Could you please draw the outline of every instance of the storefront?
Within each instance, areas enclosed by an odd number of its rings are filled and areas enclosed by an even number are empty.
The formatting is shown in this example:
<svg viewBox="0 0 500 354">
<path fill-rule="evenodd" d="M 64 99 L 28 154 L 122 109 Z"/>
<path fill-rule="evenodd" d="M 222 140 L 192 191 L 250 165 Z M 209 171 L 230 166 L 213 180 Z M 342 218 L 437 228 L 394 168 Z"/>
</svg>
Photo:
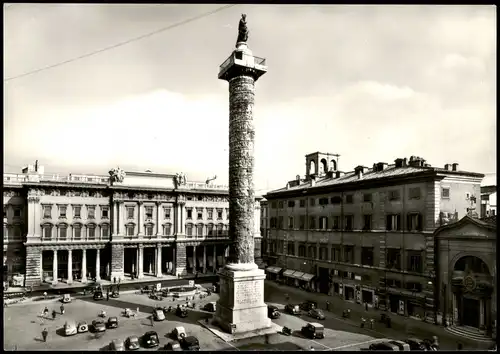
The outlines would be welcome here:
<svg viewBox="0 0 500 354">
<path fill-rule="evenodd" d="M 271 267 L 267 267 L 265 271 L 266 271 L 267 275 L 267 279 L 276 281 L 277 279 L 278 281 L 278 276 L 282 269 L 282 268 L 274 266 L 269 266 Z"/>
</svg>

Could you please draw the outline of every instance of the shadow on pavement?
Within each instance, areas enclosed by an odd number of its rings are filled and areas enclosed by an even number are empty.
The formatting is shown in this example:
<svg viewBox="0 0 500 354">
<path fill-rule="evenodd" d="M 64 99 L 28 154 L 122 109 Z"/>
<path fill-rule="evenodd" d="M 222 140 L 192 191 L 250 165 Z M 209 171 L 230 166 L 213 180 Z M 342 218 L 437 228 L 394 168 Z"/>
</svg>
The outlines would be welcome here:
<svg viewBox="0 0 500 354">
<path fill-rule="evenodd" d="M 42 338 L 36 337 L 35 336 L 34 341 L 40 342 L 44 342 Z"/>
</svg>

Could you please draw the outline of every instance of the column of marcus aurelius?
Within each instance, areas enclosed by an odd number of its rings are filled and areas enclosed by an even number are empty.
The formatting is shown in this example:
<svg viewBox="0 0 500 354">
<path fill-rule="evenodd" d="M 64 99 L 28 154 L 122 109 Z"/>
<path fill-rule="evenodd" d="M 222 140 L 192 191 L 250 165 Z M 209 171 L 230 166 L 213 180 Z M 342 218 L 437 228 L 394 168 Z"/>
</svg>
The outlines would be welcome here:
<svg viewBox="0 0 500 354">
<path fill-rule="evenodd" d="M 229 82 L 229 98 L 230 104 L 229 129 L 229 234 L 232 240 L 228 263 L 219 274 L 220 280 L 220 295 L 213 323 L 236 337 L 245 337 L 276 332 L 267 314 L 267 307 L 264 301 L 264 271 L 258 268 L 254 261 L 254 220 L 255 200 L 253 179 L 254 169 L 254 143 L 255 135 L 253 119 L 255 81 L 268 70 L 263 59 L 255 57 L 247 46 L 248 32 L 246 25 L 246 16 L 243 15 L 239 25 L 239 32 L 236 48 L 225 62 L 221 65 L 218 78 Z"/>
</svg>

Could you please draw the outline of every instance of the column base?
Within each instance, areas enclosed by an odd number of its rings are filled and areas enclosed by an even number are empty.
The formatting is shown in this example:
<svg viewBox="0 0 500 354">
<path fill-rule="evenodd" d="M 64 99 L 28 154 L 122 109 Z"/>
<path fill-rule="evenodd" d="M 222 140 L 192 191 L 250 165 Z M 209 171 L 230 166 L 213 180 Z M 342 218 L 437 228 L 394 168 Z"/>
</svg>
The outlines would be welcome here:
<svg viewBox="0 0 500 354">
<path fill-rule="evenodd" d="M 214 319 L 218 326 L 226 332 L 232 334 L 243 333 L 270 328 L 272 324 L 271 319 L 268 318 L 267 307 L 264 301 L 264 281 L 266 277 L 264 270 L 258 269 L 256 264 L 230 264 L 218 274 L 220 278 L 220 297 L 217 303 L 217 309 Z"/>
<path fill-rule="evenodd" d="M 73 281 L 72 279 L 68 279 L 66 283 L 69 285 L 70 285 L 74 282 Z"/>
</svg>

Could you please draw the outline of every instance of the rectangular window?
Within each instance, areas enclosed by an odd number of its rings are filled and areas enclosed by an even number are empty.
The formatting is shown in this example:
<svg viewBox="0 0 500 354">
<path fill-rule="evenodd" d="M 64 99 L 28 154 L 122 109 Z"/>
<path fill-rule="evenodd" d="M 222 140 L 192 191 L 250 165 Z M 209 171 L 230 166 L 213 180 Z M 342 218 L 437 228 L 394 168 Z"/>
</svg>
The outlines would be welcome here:
<svg viewBox="0 0 500 354">
<path fill-rule="evenodd" d="M 282 229 L 284 228 L 283 225 L 283 216 L 279 216 L 278 219 L 278 229 Z"/>
<path fill-rule="evenodd" d="M 407 270 L 410 271 L 420 273 L 422 272 L 422 256 L 421 252 L 417 251 L 408 251 L 408 261 Z"/>
<path fill-rule="evenodd" d="M 373 266 L 374 264 L 374 248 L 372 247 L 363 247 L 362 250 L 361 259 L 362 265 Z"/>
<path fill-rule="evenodd" d="M 109 217 L 109 207 L 107 206 L 101 206 L 101 215 L 102 213 L 101 218 L 104 219 L 108 219 Z"/>
<path fill-rule="evenodd" d="M 149 236 L 153 236 L 153 231 L 154 229 L 152 225 L 148 225 L 147 227 L 146 225 L 146 235 Z"/>
<path fill-rule="evenodd" d="M 288 200 L 288 207 L 292 208 L 295 207 L 295 202 L 294 200 L 290 200 L 289 202 Z"/>
<path fill-rule="evenodd" d="M 448 188 L 442 188 L 442 198 L 448 199 L 449 197 L 450 199 L 450 189 Z"/>
<path fill-rule="evenodd" d="M 189 236 L 193 236 L 192 227 L 192 225 L 187 225 L 186 230 L 186 235 Z"/>
<path fill-rule="evenodd" d="M 401 218 L 399 214 L 390 214 L 386 216 L 386 227 L 387 231 L 397 231 L 401 230 Z"/>
<path fill-rule="evenodd" d="M 13 235 L 15 240 L 16 240 L 20 239 L 22 234 L 22 230 L 20 226 L 19 225 L 15 225 L 13 231 L 14 229 L 14 235 Z"/>
<path fill-rule="evenodd" d="M 165 225 L 164 226 L 164 235 L 166 236 L 170 236 L 171 234 L 171 224 L 167 224 Z"/>
<path fill-rule="evenodd" d="M 80 240 L 81 238 L 81 227 L 74 226 L 74 239 L 76 240 Z M 92 228 L 88 228 L 89 238 L 90 238 L 91 233 L 93 229 Z"/>
<path fill-rule="evenodd" d="M 43 238 L 47 240 L 52 238 L 52 227 L 49 225 L 45 225 L 43 228 Z"/>
<path fill-rule="evenodd" d="M 363 201 L 366 202 L 371 202 L 372 200 L 372 194 L 370 193 L 367 193 L 363 194 Z"/>
<path fill-rule="evenodd" d="M 328 205 L 328 198 L 320 198 L 319 201 L 319 205 Z"/>
<path fill-rule="evenodd" d="M 271 217 L 270 220 L 270 227 L 272 228 L 276 228 L 277 226 L 277 221 L 276 217 Z"/>
<path fill-rule="evenodd" d="M 306 249 L 304 245 L 299 245 L 298 252 L 298 256 L 301 257 L 305 257 L 306 251 L 305 253 Z"/>
<path fill-rule="evenodd" d="M 314 216 L 311 216 L 309 222 L 309 229 L 316 229 L 316 220 Z"/>
<path fill-rule="evenodd" d="M 74 218 L 80 218 L 81 216 L 81 206 L 74 206 L 73 208 L 74 214 Z"/>
<path fill-rule="evenodd" d="M 171 207 L 165 207 L 164 210 L 164 217 L 166 220 L 170 220 L 171 218 Z"/>
<path fill-rule="evenodd" d="M 322 260 L 328 260 L 328 249 L 325 247 L 320 247 L 319 254 L 319 259 Z"/>
<path fill-rule="evenodd" d="M 310 198 L 310 206 L 315 206 L 315 199 L 314 198 Z"/>
<path fill-rule="evenodd" d="M 202 220 L 203 218 L 203 212 L 199 211 L 197 213 L 197 220 Z"/>
<path fill-rule="evenodd" d="M 207 209 L 208 215 L 208 220 L 213 220 L 213 209 L 211 208 L 209 209 Z"/>
<path fill-rule="evenodd" d="M 407 215 L 407 227 L 409 231 L 422 231 L 422 215 L 418 213 L 412 213 Z"/>
<path fill-rule="evenodd" d="M 339 230 L 340 228 L 340 217 L 338 216 L 333 216 L 332 219 L 332 229 L 335 230 Z"/>
<path fill-rule="evenodd" d="M 394 249 L 388 248 L 387 251 L 386 268 L 390 269 L 394 269 L 401 270 L 401 253 L 400 249 Z"/>
<path fill-rule="evenodd" d="M 101 226 L 101 234 L 102 238 L 109 238 L 109 226 L 106 224 L 105 224 Z"/>
<path fill-rule="evenodd" d="M 410 188 L 409 191 L 409 199 L 420 199 L 420 188 L 418 187 L 414 187 L 416 188 Z"/>
<path fill-rule="evenodd" d="M 342 202 L 342 198 L 339 196 L 333 196 L 335 197 L 331 197 L 331 204 L 338 205 L 336 204 L 341 204 Z"/>
<path fill-rule="evenodd" d="M 67 234 L 67 227 L 65 226 L 60 226 L 59 229 L 59 238 L 62 240 L 66 240 Z"/>
<path fill-rule="evenodd" d="M 353 194 L 350 194 L 346 195 L 346 204 L 352 204 L 353 202 Z"/>
<path fill-rule="evenodd" d="M 132 225 L 128 225 L 127 228 L 127 236 L 134 236 L 135 232 L 135 227 Z"/>
<path fill-rule="evenodd" d="M 198 225 L 197 228 L 197 236 L 199 237 L 203 236 L 203 225 Z"/>
<path fill-rule="evenodd" d="M 388 192 L 388 197 L 390 201 L 395 201 L 400 200 L 400 191 L 398 190 L 392 190 Z"/>
<path fill-rule="evenodd" d="M 279 201 L 278 204 L 279 209 L 283 209 L 283 201 Z"/>
<path fill-rule="evenodd" d="M 134 212 L 135 208 L 133 207 L 127 207 L 127 215 L 128 219 L 134 219 Z"/>
<path fill-rule="evenodd" d="M 332 261 L 340 261 L 340 247 L 338 246 L 333 246 L 332 249 Z"/>
<path fill-rule="evenodd" d="M 187 219 L 192 219 L 192 209 L 187 209 L 186 211 L 187 215 Z M 222 211 L 221 213 L 221 218 L 222 216 Z"/>
<path fill-rule="evenodd" d="M 60 213 L 59 217 L 62 218 L 66 218 L 66 213 L 67 207 L 65 206 L 60 206 L 59 209 L 59 215 Z"/>
<path fill-rule="evenodd" d="M 153 207 L 149 206 L 148 206 L 146 207 L 145 208 L 146 220 L 151 220 L 153 217 Z"/>
<path fill-rule="evenodd" d="M 328 227 L 328 218 L 326 217 L 320 217 L 319 220 L 319 228 L 322 230 L 326 230 Z"/>
<path fill-rule="evenodd" d="M 300 230 L 304 230 L 305 226 L 306 216 L 304 215 L 300 215 L 299 220 L 299 228 Z"/>
<path fill-rule="evenodd" d="M 288 220 L 288 227 L 289 229 L 293 229 L 294 227 L 294 219 L 293 217 L 289 217 Z"/>
<path fill-rule="evenodd" d="M 371 230 L 372 228 L 372 215 L 370 215 L 366 214 L 365 216 L 364 214 L 364 221 L 363 230 Z"/>
<path fill-rule="evenodd" d="M 287 253 L 288 255 L 292 255 L 292 257 L 295 253 L 294 250 L 295 252 L 295 247 L 293 243 L 288 243 L 287 246 Z"/>
<path fill-rule="evenodd" d="M 50 220 L 52 211 L 52 206 L 45 206 L 43 207 L 44 211 L 44 218 L 49 218 Z"/>
<path fill-rule="evenodd" d="M 95 206 L 87 206 L 87 209 L 88 219 L 94 219 L 95 217 Z"/>
<path fill-rule="evenodd" d="M 223 232 L 223 225 L 218 225 L 217 228 L 217 236 L 222 236 Z"/>
<path fill-rule="evenodd" d="M 301 199 L 300 202 L 300 207 L 305 207 L 306 201 L 307 200 Z"/>
<path fill-rule="evenodd" d="M 345 218 L 345 230 L 349 230 L 347 231 L 353 230 L 353 215 L 346 215 Z"/>
<path fill-rule="evenodd" d="M 271 205 L 271 207 L 272 209 L 276 209 L 276 202 L 272 202 Z"/>
<path fill-rule="evenodd" d="M 14 216 L 15 218 L 19 218 L 21 215 L 21 209 L 16 207 L 14 210 Z"/>
<path fill-rule="evenodd" d="M 346 263 L 353 263 L 354 261 L 354 246 L 344 246 L 344 260 L 342 260 Z"/>
<path fill-rule="evenodd" d="M 217 220 L 222 220 L 222 219 L 223 214 L 222 216 L 222 210 L 217 210 Z"/>
<path fill-rule="evenodd" d="M 214 236 L 213 228 L 214 228 L 213 224 L 209 224 L 207 227 L 207 235 L 210 236 Z"/>
</svg>

